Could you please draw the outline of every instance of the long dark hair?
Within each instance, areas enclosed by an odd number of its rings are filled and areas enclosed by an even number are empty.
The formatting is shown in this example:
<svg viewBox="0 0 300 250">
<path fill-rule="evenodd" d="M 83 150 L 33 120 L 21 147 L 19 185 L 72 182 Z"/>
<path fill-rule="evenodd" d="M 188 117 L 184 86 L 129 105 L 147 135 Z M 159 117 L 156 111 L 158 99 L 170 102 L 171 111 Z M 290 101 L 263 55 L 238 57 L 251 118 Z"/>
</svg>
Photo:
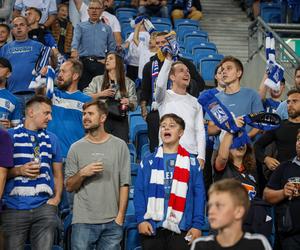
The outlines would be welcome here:
<svg viewBox="0 0 300 250">
<path fill-rule="evenodd" d="M 116 66 L 116 81 L 119 85 L 119 89 L 122 97 L 126 97 L 127 95 L 127 93 L 125 81 L 125 70 L 124 63 L 122 57 L 115 52 L 109 52 L 106 56 L 105 62 L 106 61 L 108 56 L 112 54 L 115 56 Z M 110 86 L 110 81 L 109 77 L 108 72 L 105 67 L 102 87 L 101 89 L 102 91 L 109 88 Z"/>
<path fill-rule="evenodd" d="M 255 172 L 256 166 L 256 162 L 253 147 L 249 144 L 247 144 L 247 148 L 245 154 L 244 154 L 242 163 L 244 167 L 247 172 L 251 173 Z M 233 158 L 231 153 L 229 153 L 229 159 L 228 159 L 233 165 Z"/>
</svg>

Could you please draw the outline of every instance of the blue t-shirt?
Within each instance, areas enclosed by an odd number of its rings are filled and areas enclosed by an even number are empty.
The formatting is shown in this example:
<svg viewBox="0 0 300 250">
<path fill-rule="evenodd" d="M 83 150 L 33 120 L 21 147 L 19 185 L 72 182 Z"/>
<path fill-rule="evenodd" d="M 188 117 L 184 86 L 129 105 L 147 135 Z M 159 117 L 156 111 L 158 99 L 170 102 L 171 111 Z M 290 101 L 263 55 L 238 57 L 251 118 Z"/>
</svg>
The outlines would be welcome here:
<svg viewBox="0 0 300 250">
<path fill-rule="evenodd" d="M 48 125 L 48 130 L 56 134 L 60 141 L 61 145 L 62 156 L 65 158 L 71 145 L 80 139 L 84 136 L 84 128 L 82 122 L 82 108 L 83 104 L 92 100 L 92 98 L 86 95 L 79 91 L 73 93 L 69 93 L 65 91 L 59 90 L 57 87 L 54 91 L 52 99 L 53 106 L 52 107 L 52 120 Z"/>
<path fill-rule="evenodd" d="M 230 112 L 231 112 L 237 117 L 248 114 L 253 113 L 257 113 L 264 110 L 260 97 L 256 91 L 252 89 L 248 88 L 244 88 L 242 87 L 239 92 L 237 92 L 233 94 L 228 94 L 224 92 L 219 92 L 216 96 L 227 108 Z M 219 146 L 219 140 L 217 140 L 214 145 L 214 149 L 217 149 Z M 253 128 L 247 125 L 246 126 L 246 131 L 248 132 Z M 207 115 L 205 116 L 207 120 L 211 120 L 211 118 Z"/>
<path fill-rule="evenodd" d="M 13 124 L 13 125 L 17 125 L 21 121 L 22 117 L 21 108 L 20 109 L 20 104 L 17 98 L 6 89 L 0 89 L 0 117 L 2 113 L 3 114 L 7 114 L 8 118 Z"/>
<path fill-rule="evenodd" d="M 288 119 L 287 101 L 282 101 L 284 102 L 281 102 L 276 111 L 276 112 L 280 117 L 283 121 L 284 120 Z"/>
<path fill-rule="evenodd" d="M 263 105 L 265 110 L 265 112 L 272 113 L 276 113 L 276 111 L 281 102 L 280 101 L 276 101 L 271 98 L 268 98 L 263 101 Z"/>
<path fill-rule="evenodd" d="M 21 196 L 15 195 L 11 196 L 9 195 L 12 190 L 14 186 L 14 179 L 8 179 L 6 183 L 3 198 L 5 206 L 12 209 L 23 210 L 27 210 L 39 207 L 45 203 L 50 198 L 48 193 L 42 193 L 37 196 Z M 47 132 L 49 136 L 51 144 L 52 156 L 52 163 L 55 162 L 55 163 L 62 162 L 60 147 L 56 135 L 50 132 Z M 26 130 L 30 138 L 31 137 L 38 138 L 36 131 Z M 51 186 L 54 190 L 54 181 L 53 172 L 51 168 L 49 172 L 50 174 Z M 13 128 L 8 130 L 13 142 L 14 140 L 13 136 L 15 131 Z"/>
<path fill-rule="evenodd" d="M 24 41 L 14 41 L 10 42 L 3 46 L 0 50 L 0 56 L 5 58 L 9 60 L 12 66 L 12 73 L 8 80 L 8 87 L 7 85 L 8 90 L 14 94 L 20 92 L 29 91 L 28 87 L 33 77 L 32 72 L 33 69 L 43 46 L 42 44 L 36 41 L 30 40 L 32 39 L 28 39 Z M 29 90 L 33 92 L 35 91 Z"/>
</svg>

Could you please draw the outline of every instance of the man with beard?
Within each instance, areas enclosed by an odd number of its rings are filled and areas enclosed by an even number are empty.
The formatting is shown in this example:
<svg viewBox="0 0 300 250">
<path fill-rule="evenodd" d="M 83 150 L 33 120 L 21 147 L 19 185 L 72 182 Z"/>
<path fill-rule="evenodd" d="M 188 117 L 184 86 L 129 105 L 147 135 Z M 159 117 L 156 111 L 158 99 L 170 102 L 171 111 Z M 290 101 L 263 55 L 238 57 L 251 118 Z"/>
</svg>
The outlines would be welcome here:
<svg viewBox="0 0 300 250">
<path fill-rule="evenodd" d="M 282 119 L 288 119 L 288 114 L 287 101 L 283 101 L 278 107 L 276 112 L 281 118 Z M 294 86 L 295 84 L 295 88 L 300 90 L 300 64 L 295 70 L 294 81 L 295 81 Z"/>
<path fill-rule="evenodd" d="M 122 140 L 106 132 L 104 126 L 108 113 L 107 105 L 100 100 L 96 100 L 83 105 L 83 125 L 87 133 L 85 137 L 74 143 L 71 147 L 67 158 L 65 171 L 66 185 L 67 191 L 71 192 L 75 192 L 72 224 L 72 249 L 105 249 L 116 250 L 120 249 L 120 244 L 123 234 L 123 226 L 128 198 L 130 179 L 130 155 L 126 143 Z"/>
<path fill-rule="evenodd" d="M 53 117 L 52 121 L 49 123 L 48 130 L 56 134 L 59 139 L 61 143 L 62 156 L 65 158 L 70 147 L 72 143 L 80 139 L 84 136 L 84 129 L 81 121 L 82 119 L 82 108 L 83 104 L 87 102 L 92 100 L 92 98 L 84 94 L 78 90 L 77 86 L 82 73 L 82 63 L 75 59 L 69 59 L 61 66 L 57 81 L 58 88 L 55 88 L 52 96 L 47 96 L 52 99 L 53 107 L 52 109 L 53 113 L 52 117 Z"/>
<path fill-rule="evenodd" d="M 296 89 L 293 89 L 288 92 L 287 106 L 288 108 L 288 116 L 289 116 L 287 120 L 282 120 L 279 128 L 274 130 L 269 131 L 260 137 L 257 141 L 254 146 L 257 159 L 262 163 L 266 163 L 265 164 L 269 170 L 274 171 L 278 167 L 281 162 L 286 161 L 294 157 L 296 153 L 295 146 L 298 130 L 300 127 L 300 90 Z M 275 158 L 265 155 L 265 148 L 274 141 L 277 149 L 277 157 Z"/>
</svg>

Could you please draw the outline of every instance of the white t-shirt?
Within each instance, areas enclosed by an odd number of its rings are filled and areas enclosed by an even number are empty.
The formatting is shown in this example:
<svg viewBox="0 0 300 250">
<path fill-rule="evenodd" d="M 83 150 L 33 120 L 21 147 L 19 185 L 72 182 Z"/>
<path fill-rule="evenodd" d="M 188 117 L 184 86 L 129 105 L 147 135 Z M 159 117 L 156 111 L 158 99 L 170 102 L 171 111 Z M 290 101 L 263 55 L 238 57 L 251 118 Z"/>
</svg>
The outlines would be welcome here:
<svg viewBox="0 0 300 250">
<path fill-rule="evenodd" d="M 121 27 L 119 22 L 116 16 L 104 10 L 100 18 L 102 18 L 106 24 L 110 26 L 112 30 L 112 32 L 121 32 Z M 88 9 L 88 5 L 87 5 L 83 2 L 82 4 L 79 12 L 80 16 L 80 21 L 83 22 L 87 21 L 89 20 Z"/>
<path fill-rule="evenodd" d="M 25 15 L 25 10 L 26 12 L 27 8 L 32 7 L 38 8 L 42 13 L 42 15 L 41 19 L 39 23 L 43 24 L 44 23 L 47 21 L 49 15 L 55 14 L 57 13 L 57 9 L 56 0 L 16 0 L 15 2 L 14 9 L 21 11 L 21 13 L 24 17 Z"/>
<path fill-rule="evenodd" d="M 139 43 L 139 47 L 138 45 L 137 50 L 139 54 L 139 61 L 138 78 L 141 79 L 142 79 L 143 75 L 143 71 L 145 64 L 149 62 L 151 57 L 155 55 L 157 53 L 150 51 L 148 46 L 147 46 L 143 43 Z"/>
<path fill-rule="evenodd" d="M 138 47 L 136 45 L 133 40 L 134 34 L 134 32 L 132 32 L 126 41 L 130 43 L 128 50 L 127 61 L 129 65 L 135 66 L 139 66 L 139 61 L 140 55 L 138 51 Z M 144 46 L 144 47 L 148 48 L 149 41 L 150 37 L 149 33 L 145 31 L 141 31 L 143 32 L 139 32 L 139 39 L 140 43 L 138 44 L 143 44 Z"/>
<path fill-rule="evenodd" d="M 206 141 L 205 136 L 205 131 L 204 127 L 202 106 L 198 103 L 197 99 L 189 94 L 181 95 L 176 93 L 172 90 L 167 90 L 167 86 L 168 78 L 172 63 L 172 61 L 165 59 L 164 63 L 159 73 L 157 80 L 155 98 L 158 105 L 158 109 L 160 117 L 166 114 L 171 113 L 177 114 L 179 116 L 184 120 L 185 124 L 185 128 L 184 133 L 180 140 L 180 144 L 190 153 L 199 155 L 196 157 L 205 160 Z"/>
</svg>

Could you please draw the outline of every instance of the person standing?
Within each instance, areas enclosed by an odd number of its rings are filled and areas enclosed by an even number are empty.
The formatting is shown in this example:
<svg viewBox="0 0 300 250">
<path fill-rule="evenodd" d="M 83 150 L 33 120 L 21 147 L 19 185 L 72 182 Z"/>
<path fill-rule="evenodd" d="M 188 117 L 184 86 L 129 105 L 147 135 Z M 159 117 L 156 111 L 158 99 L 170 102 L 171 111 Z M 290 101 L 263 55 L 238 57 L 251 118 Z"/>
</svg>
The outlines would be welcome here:
<svg viewBox="0 0 300 250">
<path fill-rule="evenodd" d="M 68 153 L 65 172 L 66 186 L 67 191 L 71 192 L 75 191 L 72 225 L 72 250 L 79 250 L 85 249 L 116 250 L 120 249 L 120 244 L 123 234 L 123 230 L 122 226 L 125 218 L 129 191 L 130 177 L 130 156 L 126 143 L 122 140 L 106 132 L 104 128 L 104 124 L 107 117 L 108 111 L 106 104 L 99 100 L 96 100 L 83 105 L 83 125 L 87 133 L 86 136 L 72 145 Z"/>
<path fill-rule="evenodd" d="M 46 130 L 48 123 L 51 119 L 51 108 L 52 104 L 50 100 L 43 96 L 33 96 L 26 104 L 24 124 L 19 125 L 13 129 L 8 130 L 12 138 L 14 167 L 8 170 L 8 178 L 3 196 L 4 206 L 1 218 L 5 241 L 5 249 L 10 250 L 23 250 L 29 234 L 32 249 L 40 249 L 51 250 L 53 245 L 55 232 L 57 228 L 57 207 L 60 202 L 63 186 L 62 158 L 61 157 L 59 144 L 56 136 L 52 133 Z"/>
<path fill-rule="evenodd" d="M 103 2 L 98 0 L 92 0 L 89 4 L 88 10 L 89 20 L 85 22 L 80 23 L 75 27 L 72 44 L 71 43 L 71 58 L 78 58 L 78 56 L 84 65 L 83 74 L 78 87 L 82 91 L 91 82 L 92 78 L 98 75 L 102 75 L 104 71 L 104 61 L 106 53 L 112 51 L 116 51 L 116 43 L 111 28 L 100 20 L 100 17 L 104 9 Z"/>
</svg>

